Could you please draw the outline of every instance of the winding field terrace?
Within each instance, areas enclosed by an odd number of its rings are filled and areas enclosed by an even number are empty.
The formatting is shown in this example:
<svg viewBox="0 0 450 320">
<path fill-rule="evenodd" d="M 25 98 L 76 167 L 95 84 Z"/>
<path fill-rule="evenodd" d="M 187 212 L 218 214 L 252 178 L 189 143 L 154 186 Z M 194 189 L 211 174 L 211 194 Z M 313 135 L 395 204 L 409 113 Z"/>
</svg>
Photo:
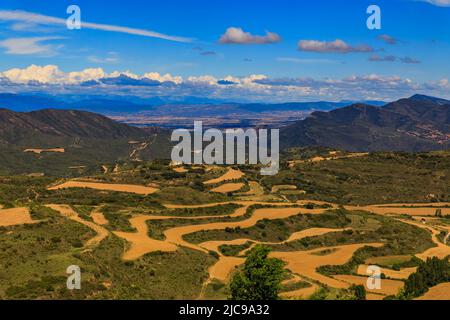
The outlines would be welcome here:
<svg viewBox="0 0 450 320">
<path fill-rule="evenodd" d="M 108 298 L 195 299 L 225 298 L 230 277 L 244 263 L 246 254 L 258 243 L 271 247 L 271 256 L 283 260 L 290 277 L 283 282 L 282 298 L 305 299 L 322 290 L 335 294 L 346 291 L 352 284 L 366 284 L 368 265 L 378 264 L 386 277 L 381 290 L 368 289 L 367 299 L 380 299 L 397 294 L 407 277 L 416 271 L 413 256 L 423 260 L 429 257 L 447 258 L 450 254 L 448 239 L 450 222 L 445 216 L 450 214 L 450 201 L 415 201 L 400 203 L 384 202 L 368 203 L 328 201 L 327 196 L 320 198 L 310 185 L 296 180 L 299 166 L 304 173 L 302 179 L 315 175 L 318 166 L 326 166 L 327 170 L 336 170 L 336 164 L 345 163 L 355 166 L 367 162 L 370 155 L 298 163 L 293 166 L 286 165 L 276 177 L 260 177 L 257 170 L 244 166 L 238 168 L 189 166 L 176 171 L 166 163 L 121 163 L 115 172 L 99 166 L 93 174 L 61 180 L 47 177 L 18 177 L 2 178 L 0 182 L 1 203 L 7 207 L 0 210 L 0 297 L 17 298 L 43 298 L 68 297 L 63 289 L 65 268 L 72 263 L 83 267 L 85 286 L 73 298 Z M 431 289 L 424 297 L 450 297 L 445 293 L 446 283 Z M 239 188 L 220 193 L 216 189 L 238 183 Z M 30 267 L 39 277 L 34 283 L 29 275 Z M 18 194 L 9 194 L 6 190 L 17 190 Z M 435 216 L 438 208 L 442 216 Z M 52 291 L 45 290 L 51 285 Z"/>
</svg>

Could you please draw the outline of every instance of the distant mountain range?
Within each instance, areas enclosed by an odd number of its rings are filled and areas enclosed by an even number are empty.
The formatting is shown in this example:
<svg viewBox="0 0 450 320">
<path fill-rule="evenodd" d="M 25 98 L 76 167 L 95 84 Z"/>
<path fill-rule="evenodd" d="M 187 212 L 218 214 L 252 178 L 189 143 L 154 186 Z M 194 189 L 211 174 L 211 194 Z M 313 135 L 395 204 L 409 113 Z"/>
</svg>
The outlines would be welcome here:
<svg viewBox="0 0 450 320">
<path fill-rule="evenodd" d="M 157 97 L 145 98 L 125 96 L 100 96 L 72 95 L 60 95 L 54 96 L 33 94 L 35 95 L 4 93 L 0 93 L 0 108 L 6 108 L 15 111 L 24 112 L 38 110 L 46 108 L 74 110 L 82 110 L 105 114 L 148 112 L 162 116 L 168 116 L 181 114 L 186 115 L 186 110 L 190 116 L 217 115 L 224 116 L 239 113 L 252 113 L 286 111 L 310 111 L 319 110 L 326 111 L 345 106 L 356 102 L 354 101 L 328 102 L 324 101 L 312 102 L 297 102 L 273 104 L 267 103 L 238 103 L 195 97 Z M 365 103 L 376 105 L 382 105 L 386 102 L 378 101 L 362 101 Z"/>
<path fill-rule="evenodd" d="M 168 158 L 172 145 L 170 141 L 170 130 L 153 127 L 142 128 L 118 122 L 100 114 L 77 110 L 68 110 L 46 109 L 28 112 L 18 112 L 5 109 L 0 109 L 0 170 L 0 175 L 6 168 L 9 172 L 39 172 L 63 174 L 69 167 L 97 165 L 103 163 L 112 163 L 116 161 L 138 161 L 159 158 Z M 403 99 L 380 106 L 358 103 L 328 111 L 315 111 L 308 117 L 281 128 L 280 133 L 281 149 L 299 146 L 318 146 L 353 151 L 424 151 L 450 148 L 450 101 L 443 99 L 420 95 L 415 95 L 407 99 Z M 266 105 L 252 104 L 244 107 L 247 112 L 253 108 L 269 116 L 276 111 L 293 108 L 292 104 Z M 45 149 L 64 148 L 64 153 L 45 152 L 41 153 L 24 152 L 28 149 Z M 197 106 L 190 105 L 180 109 L 180 113 L 186 113 L 193 108 L 203 116 L 207 117 L 208 113 Z M 233 108 L 230 104 L 222 105 L 220 115 L 227 106 Z M 326 109 L 332 105 L 323 102 L 322 107 Z M 236 111 L 242 105 L 234 105 Z M 217 114 L 209 114 L 212 119 Z"/>
<path fill-rule="evenodd" d="M 407 99 L 401 99 L 381 107 L 364 104 L 354 104 L 328 112 L 314 112 L 307 118 L 292 124 L 282 129 L 280 133 L 281 147 L 306 146 L 321 146 L 352 151 L 424 151 L 450 148 L 450 101 L 443 99 L 421 95 L 415 95 Z"/>
</svg>

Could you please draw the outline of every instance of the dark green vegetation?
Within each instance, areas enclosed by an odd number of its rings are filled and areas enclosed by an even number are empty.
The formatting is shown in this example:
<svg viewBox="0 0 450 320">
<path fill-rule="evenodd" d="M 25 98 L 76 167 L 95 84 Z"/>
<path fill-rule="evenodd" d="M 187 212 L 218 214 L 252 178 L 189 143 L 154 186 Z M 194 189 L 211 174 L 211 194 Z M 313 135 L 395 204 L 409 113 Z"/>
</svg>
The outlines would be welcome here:
<svg viewBox="0 0 450 320">
<path fill-rule="evenodd" d="M 262 182 L 263 186 L 269 189 L 274 185 L 281 184 L 291 184 L 296 185 L 297 189 L 306 191 L 306 195 L 300 195 L 291 199 L 302 198 L 314 199 L 345 204 L 371 204 L 378 203 L 450 201 L 450 152 L 445 150 L 440 152 L 420 153 L 415 154 L 386 152 L 372 153 L 366 156 L 311 163 L 298 164 L 290 170 L 281 170 L 278 175 L 263 177 Z M 295 159 L 295 154 L 286 153 L 286 159 Z"/>
<path fill-rule="evenodd" d="M 405 282 L 405 286 L 399 295 L 399 299 L 410 299 L 418 297 L 424 294 L 428 289 L 441 283 L 448 282 L 450 281 L 450 263 L 448 259 L 443 259 L 441 260 L 436 257 L 432 257 L 423 262 L 421 261 L 415 273 L 411 274 Z"/>
<path fill-rule="evenodd" d="M 48 109 L 24 113 L 15 112 L 0 108 L 0 147 L 2 151 L 0 155 L 0 174 L 42 173 L 52 176 L 72 176 L 81 173 L 88 174 L 104 163 L 112 163 L 116 161 L 128 161 L 137 160 L 140 156 L 144 159 L 154 159 L 158 157 L 168 157 L 171 145 L 167 132 L 156 129 L 145 130 L 119 123 L 100 115 L 82 111 L 73 111 Z M 65 148 L 65 153 L 46 152 L 38 154 L 23 151 L 27 149 L 46 149 L 49 148 Z M 134 150 L 139 148 L 140 144 L 131 144 L 129 140 L 133 140 L 148 144 L 144 149 L 138 150 L 130 157 Z M 152 152 L 147 151 L 151 148 Z"/>
<path fill-rule="evenodd" d="M 281 242 L 285 240 L 294 232 L 310 228 L 317 227 L 340 228 L 348 226 L 350 222 L 342 211 L 330 211 L 320 215 L 301 214 L 284 219 L 268 220 L 264 219 L 257 222 L 256 225 L 248 228 L 230 228 L 223 230 L 218 230 L 202 231 L 186 235 L 185 239 L 190 242 L 195 243 L 199 243 L 212 240 L 230 240 L 244 238 L 265 242 Z"/>
<path fill-rule="evenodd" d="M 236 256 L 242 251 L 249 248 L 253 242 L 249 241 L 244 244 L 240 245 L 223 245 L 219 246 L 219 249 L 222 254 L 226 256 Z"/>
<path fill-rule="evenodd" d="M 50 299 L 133 299 L 143 298 L 148 299 L 192 299 L 196 298 L 207 275 L 206 269 L 216 260 L 212 257 L 190 249 L 181 249 L 173 253 L 152 253 L 132 262 L 124 262 L 121 257 L 125 243 L 118 238 L 110 236 L 93 250 L 83 250 L 81 243 L 95 235 L 90 229 L 78 223 L 73 222 L 46 208 L 37 207 L 32 210 L 33 219 L 45 219 L 38 224 L 0 228 L 0 298 L 5 299 L 43 298 Z M 67 290 L 66 285 L 67 275 L 64 270 L 71 264 L 80 265 L 82 272 L 82 290 Z"/>
<path fill-rule="evenodd" d="M 322 146 L 352 151 L 387 151 L 387 150 L 416 152 L 420 151 L 441 150 L 449 147 L 450 142 L 447 136 L 450 132 L 449 120 L 450 110 L 450 101 L 418 95 L 406 99 L 402 99 L 388 104 L 382 107 L 378 107 L 364 104 L 357 104 L 327 112 L 314 112 L 310 117 L 283 128 L 280 133 L 280 139 L 282 147 L 305 146 Z"/>
<path fill-rule="evenodd" d="M 204 168 L 186 166 L 189 172 L 181 173 L 175 172 L 166 160 L 142 161 L 125 161 L 107 163 L 108 172 L 104 174 L 100 162 L 84 169 L 61 169 L 62 177 L 77 177 L 110 183 L 123 183 L 155 186 L 162 191 L 146 196 L 135 194 L 86 189 L 73 189 L 48 191 L 47 187 L 63 181 L 60 176 L 33 177 L 19 174 L 0 177 L 0 204 L 7 207 L 31 206 L 33 220 L 43 220 L 37 224 L 0 227 L 0 298 L 103 299 L 117 298 L 122 299 L 197 299 L 208 274 L 207 269 L 217 261 L 218 255 L 182 248 L 175 252 L 165 253 L 150 253 L 132 262 L 121 260 L 123 252 L 130 244 L 111 234 L 96 247 L 86 250 L 85 243 L 95 235 L 92 230 L 42 206 L 49 203 L 70 204 L 84 220 L 92 221 L 91 210 L 98 205 L 108 222 L 104 227 L 109 231 L 135 232 L 129 221 L 133 214 L 179 216 L 189 219 L 157 220 L 148 222 L 148 235 L 155 239 L 164 239 L 164 230 L 178 226 L 222 222 L 242 221 L 249 218 L 255 209 L 269 206 L 253 205 L 240 217 L 218 217 L 234 212 L 239 206 L 233 203 L 193 209 L 168 209 L 163 204 L 200 204 L 238 200 L 239 195 L 223 195 L 207 191 L 213 186 L 205 186 L 202 182 L 222 175 L 227 169 L 221 168 L 208 171 Z M 261 177 L 256 166 L 238 166 L 246 175 L 241 181 L 251 180 L 260 182 L 267 196 L 273 185 L 291 184 L 307 193 L 277 194 L 269 195 L 279 202 L 313 199 L 355 204 L 395 202 L 427 202 L 449 200 L 450 152 L 412 153 L 374 153 L 363 157 L 299 164 L 289 169 L 284 160 L 301 159 L 328 155 L 330 150 L 322 148 L 288 150 L 283 155 L 282 167 L 278 175 Z M 263 220 L 251 227 L 199 232 L 187 235 L 184 240 L 194 243 L 212 240 L 230 240 L 242 238 L 268 242 L 283 242 L 294 232 L 313 227 L 348 228 L 353 229 L 267 246 L 274 251 L 304 250 L 337 245 L 382 242 L 385 246 L 378 248 L 363 248 L 357 251 L 351 261 L 342 266 L 324 266 L 318 270 L 325 274 L 355 274 L 357 265 L 369 258 L 390 255 L 406 255 L 406 260 L 388 264 L 390 268 L 397 269 L 421 264 L 412 255 L 433 246 L 429 232 L 389 217 L 338 208 L 318 215 L 302 214 L 285 219 Z M 362 299 L 364 295 L 361 288 L 355 287 L 347 290 L 321 289 L 314 296 L 318 299 Z M 80 265 L 83 274 L 82 289 L 78 291 L 66 290 L 66 267 L 72 264 Z M 205 290 L 206 298 L 224 298 L 232 293 L 231 287 L 218 281 L 212 281 Z M 234 256 L 251 245 L 250 241 L 242 245 L 220 246 L 221 254 Z M 280 286 L 281 291 L 297 290 L 306 286 L 306 282 L 298 281 Z M 307 209 L 323 207 L 311 203 L 297 207 Z M 249 283 L 243 278 L 237 282 L 245 288 Z M 199 216 L 212 216 L 207 219 L 194 219 Z M 112 172 L 117 162 L 120 169 L 116 172 Z M 243 298 L 247 296 L 236 289 Z M 340 150 L 339 155 L 349 154 Z M 44 154 L 39 161 L 47 159 Z M 54 154 L 55 159 L 63 154 Z"/>
<path fill-rule="evenodd" d="M 234 274 L 230 284 L 230 299 L 235 300 L 274 300 L 278 299 L 278 295 L 280 290 L 281 284 L 285 271 L 283 268 L 284 264 L 281 260 L 274 258 L 268 258 L 268 255 L 271 249 L 257 244 L 249 253 L 242 270 Z"/>
</svg>

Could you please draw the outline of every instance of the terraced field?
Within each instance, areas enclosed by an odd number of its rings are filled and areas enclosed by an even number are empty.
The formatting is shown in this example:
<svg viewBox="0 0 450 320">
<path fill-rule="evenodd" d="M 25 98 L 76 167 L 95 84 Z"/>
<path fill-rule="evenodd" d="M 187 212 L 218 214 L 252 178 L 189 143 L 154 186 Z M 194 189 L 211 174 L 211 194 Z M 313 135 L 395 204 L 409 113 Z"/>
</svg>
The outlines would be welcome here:
<svg viewBox="0 0 450 320">
<path fill-rule="evenodd" d="M 64 276 L 64 264 L 79 264 L 83 266 L 90 284 L 81 294 L 81 298 L 98 297 L 130 297 L 128 279 L 148 278 L 153 289 L 137 290 L 131 297 L 150 298 L 225 298 L 227 285 L 232 275 L 244 263 L 246 255 L 257 243 L 272 247 L 270 256 L 281 259 L 292 278 L 284 282 L 286 288 L 302 282 L 300 287 L 283 291 L 280 296 L 287 299 L 306 299 L 323 289 L 344 292 L 353 284 L 366 285 L 367 299 L 381 299 L 389 295 L 396 295 L 409 275 L 417 271 L 414 266 L 393 269 L 393 265 L 407 261 L 414 256 L 424 260 L 429 257 L 445 258 L 450 255 L 450 246 L 445 243 L 450 229 L 445 220 L 435 216 L 437 208 L 444 215 L 450 214 L 449 202 L 358 205 L 345 205 L 309 198 L 308 194 L 298 193 L 295 198 L 288 198 L 282 191 L 296 191 L 297 187 L 290 183 L 269 185 L 255 180 L 251 171 L 214 167 L 186 168 L 157 165 L 139 170 L 122 163 L 119 170 L 110 170 L 111 166 L 104 166 L 98 176 L 80 178 L 63 182 L 41 179 L 42 183 L 33 187 L 33 200 L 22 201 L 22 206 L 0 210 L 0 240 L 4 240 L 6 251 L 22 246 L 31 239 L 44 238 L 41 229 L 70 227 L 79 233 L 74 235 L 78 240 L 66 240 L 67 234 L 55 236 L 34 249 L 39 261 L 44 261 L 58 271 L 58 276 Z M 19 297 L 20 287 L 32 285 L 19 279 L 29 270 L 25 262 L 13 261 L 20 264 L 15 279 L 0 283 L 0 297 Z M 384 277 L 381 290 L 367 288 L 367 267 L 380 264 Z M 49 293 L 37 286 L 36 297 L 57 297 L 61 295 L 63 285 L 56 282 L 54 291 Z M 443 296 L 444 285 L 431 289 L 422 299 L 438 298 Z M 173 294 L 182 278 L 191 279 L 182 296 Z M 169 277 L 167 288 L 153 293 L 156 283 Z M 421 244 L 393 246 L 390 239 L 402 244 L 403 237 Z M 158 177 L 150 181 L 146 170 L 158 171 Z M 59 243 L 65 243 L 57 253 L 43 248 L 57 248 Z M 350 158 L 363 158 L 367 155 L 359 154 Z M 168 270 L 175 271 L 176 276 L 167 274 Z M 3 256 L 6 262 L 14 258 Z M 39 281 L 46 279 L 43 272 Z"/>
</svg>

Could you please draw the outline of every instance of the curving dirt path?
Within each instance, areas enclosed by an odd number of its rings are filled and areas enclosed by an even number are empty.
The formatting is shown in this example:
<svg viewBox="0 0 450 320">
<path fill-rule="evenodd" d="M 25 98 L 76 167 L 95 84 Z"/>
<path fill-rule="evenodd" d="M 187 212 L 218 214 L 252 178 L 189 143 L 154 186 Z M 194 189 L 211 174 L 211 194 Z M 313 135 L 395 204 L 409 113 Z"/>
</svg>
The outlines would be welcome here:
<svg viewBox="0 0 450 320">
<path fill-rule="evenodd" d="M 417 222 L 406 220 L 399 220 L 399 221 L 413 225 L 431 232 L 432 236 L 432 240 L 437 246 L 428 249 L 421 253 L 416 254 L 414 255 L 424 261 L 428 258 L 435 257 L 442 259 L 450 255 L 450 246 L 447 245 L 440 242 L 437 236 L 439 235 L 440 231 L 433 228 L 427 225 Z"/>
<path fill-rule="evenodd" d="M 92 222 L 82 219 L 71 207 L 67 205 L 50 204 L 45 206 L 54 210 L 58 212 L 63 216 L 67 218 L 82 224 L 90 228 L 98 234 L 86 242 L 85 247 L 97 246 L 102 240 L 106 238 L 109 234 L 108 230 Z"/>
<path fill-rule="evenodd" d="M 26 149 L 22 152 L 30 152 L 38 154 L 45 152 L 62 153 L 66 152 L 64 148 L 55 148 L 45 149 L 41 149 L 29 148 L 31 149 Z"/>
<path fill-rule="evenodd" d="M 210 251 L 214 251 L 221 255 L 219 247 L 223 245 L 241 245 L 250 242 L 254 243 L 250 247 L 242 251 L 239 255 L 243 255 L 249 250 L 258 244 L 266 244 L 273 245 L 282 244 L 297 240 L 304 239 L 302 238 L 317 236 L 333 232 L 338 232 L 343 231 L 348 229 L 319 228 L 311 228 L 292 233 L 289 238 L 284 241 L 278 242 L 262 242 L 251 239 L 239 239 L 219 241 L 207 241 L 199 244 L 199 246 L 206 249 Z"/>
<path fill-rule="evenodd" d="M 98 206 L 100 207 L 96 207 L 90 214 L 94 222 L 95 223 L 99 225 L 105 225 L 109 223 L 107 219 L 106 219 L 101 211 L 102 206 Z"/>
<path fill-rule="evenodd" d="M 157 192 L 159 189 L 151 187 L 138 185 L 120 184 L 101 183 L 95 182 L 74 181 L 68 181 L 58 185 L 46 188 L 49 190 L 56 190 L 70 188 L 88 188 L 100 190 L 114 191 L 123 192 L 133 193 L 145 195 L 151 194 Z"/>
<path fill-rule="evenodd" d="M 125 260 L 135 260 L 148 253 L 157 251 L 168 252 L 172 252 L 177 250 L 177 246 L 166 241 L 164 241 L 153 239 L 148 236 L 148 229 L 147 222 L 150 216 L 140 215 L 134 217 L 130 219 L 131 225 L 138 231 L 132 233 L 128 232 L 124 232 L 114 231 L 113 233 L 117 236 L 126 240 L 130 243 L 130 247 L 125 251 L 122 257 Z"/>
<path fill-rule="evenodd" d="M 207 252 L 207 250 L 197 245 L 191 244 L 183 239 L 184 235 L 200 231 L 215 230 L 223 230 L 226 228 L 237 228 L 235 227 L 247 228 L 256 224 L 259 220 L 266 219 L 270 220 L 287 218 L 291 216 L 302 214 L 319 214 L 323 212 L 323 209 L 286 208 L 263 208 L 261 209 L 256 209 L 250 218 L 242 221 L 232 222 L 220 222 L 196 225 L 184 226 L 172 228 L 165 231 L 164 234 L 168 242 L 205 252 Z"/>
<path fill-rule="evenodd" d="M 356 250 L 366 246 L 380 247 L 384 245 L 383 243 L 365 243 L 363 244 L 354 244 L 341 246 L 327 247 L 323 247 L 306 251 L 282 252 L 271 252 L 269 256 L 281 259 L 287 263 L 287 269 L 294 273 L 317 281 L 334 288 L 348 288 L 349 284 L 343 281 L 326 276 L 319 273 L 315 270 L 320 266 L 327 265 L 340 265 L 344 264 L 350 260 Z M 325 250 L 330 250 L 330 253 L 325 255 L 320 255 L 316 254 Z"/>
<path fill-rule="evenodd" d="M 383 273 L 388 277 L 394 279 L 407 279 L 412 273 L 416 272 L 417 268 L 415 267 L 405 268 L 401 268 L 403 269 L 396 271 L 398 270 L 389 269 L 384 267 L 380 267 L 382 273 Z M 369 265 L 364 264 L 360 264 L 362 265 L 359 265 L 357 270 L 357 274 L 363 276 L 368 276 L 367 270 L 368 270 Z"/>
</svg>

